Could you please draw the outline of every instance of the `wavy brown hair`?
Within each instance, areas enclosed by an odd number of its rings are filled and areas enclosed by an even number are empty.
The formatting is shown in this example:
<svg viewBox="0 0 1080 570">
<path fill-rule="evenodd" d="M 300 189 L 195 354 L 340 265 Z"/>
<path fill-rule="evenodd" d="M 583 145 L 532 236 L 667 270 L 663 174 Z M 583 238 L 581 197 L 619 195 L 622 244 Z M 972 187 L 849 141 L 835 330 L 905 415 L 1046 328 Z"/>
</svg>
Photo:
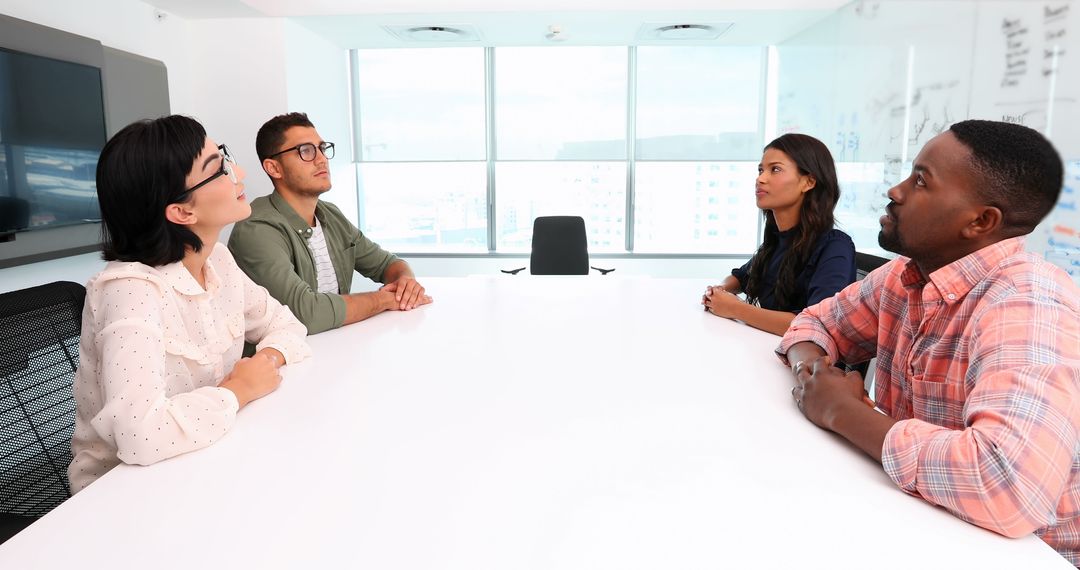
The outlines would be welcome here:
<svg viewBox="0 0 1080 570">
<path fill-rule="evenodd" d="M 815 185 L 806 193 L 799 212 L 799 221 L 796 227 L 797 234 L 781 261 L 773 296 L 778 307 L 786 307 L 793 300 L 797 271 L 805 265 L 819 239 L 834 227 L 834 210 L 840 194 L 833 158 L 826 145 L 816 138 L 804 134 L 790 133 L 781 136 L 769 143 L 763 150 L 774 149 L 781 151 L 793 161 L 801 175 L 810 175 L 815 181 Z M 747 301 L 752 304 L 758 304 L 761 296 L 763 275 L 779 242 L 778 229 L 772 210 L 763 210 L 766 226 L 763 242 L 752 259 L 745 289 Z"/>
</svg>

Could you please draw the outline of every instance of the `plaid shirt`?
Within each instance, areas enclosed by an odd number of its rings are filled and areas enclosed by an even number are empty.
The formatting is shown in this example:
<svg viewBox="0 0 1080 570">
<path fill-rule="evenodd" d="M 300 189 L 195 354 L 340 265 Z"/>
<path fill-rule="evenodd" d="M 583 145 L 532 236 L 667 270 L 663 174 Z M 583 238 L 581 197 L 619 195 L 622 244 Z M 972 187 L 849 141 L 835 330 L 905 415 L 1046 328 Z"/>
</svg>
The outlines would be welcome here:
<svg viewBox="0 0 1080 570">
<path fill-rule="evenodd" d="M 932 273 L 927 281 L 908 258 L 897 258 L 834 296 L 800 313 L 776 350 L 782 359 L 792 344 L 811 340 L 836 360 L 858 363 L 876 355 L 876 402 L 880 410 L 898 421 L 887 433 L 882 451 L 883 468 L 902 490 L 945 508 L 966 521 L 1013 538 L 1034 532 L 1071 562 L 1080 567 L 1080 292 L 1063 271 L 1022 250 L 1023 238 L 1011 238 L 979 250 Z"/>
</svg>

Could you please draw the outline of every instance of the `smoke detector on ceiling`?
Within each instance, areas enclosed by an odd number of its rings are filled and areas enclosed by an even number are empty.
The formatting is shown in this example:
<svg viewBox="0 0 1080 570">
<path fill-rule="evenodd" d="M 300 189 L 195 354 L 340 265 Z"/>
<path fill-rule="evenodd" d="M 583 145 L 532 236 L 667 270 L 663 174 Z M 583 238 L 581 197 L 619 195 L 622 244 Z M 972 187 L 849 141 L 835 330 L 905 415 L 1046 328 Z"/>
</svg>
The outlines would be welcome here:
<svg viewBox="0 0 1080 570">
<path fill-rule="evenodd" d="M 707 41 L 717 39 L 729 30 L 733 24 L 728 22 L 720 23 L 673 23 L 663 24 L 647 23 L 642 25 L 637 35 L 638 40 L 651 41 L 673 41 L 677 42 L 684 41 Z"/>
<path fill-rule="evenodd" d="M 402 41 L 410 43 L 423 42 L 452 43 L 469 42 L 478 42 L 480 38 L 479 31 L 471 24 L 441 24 L 439 25 L 405 25 L 383 26 L 384 29 Z"/>
</svg>

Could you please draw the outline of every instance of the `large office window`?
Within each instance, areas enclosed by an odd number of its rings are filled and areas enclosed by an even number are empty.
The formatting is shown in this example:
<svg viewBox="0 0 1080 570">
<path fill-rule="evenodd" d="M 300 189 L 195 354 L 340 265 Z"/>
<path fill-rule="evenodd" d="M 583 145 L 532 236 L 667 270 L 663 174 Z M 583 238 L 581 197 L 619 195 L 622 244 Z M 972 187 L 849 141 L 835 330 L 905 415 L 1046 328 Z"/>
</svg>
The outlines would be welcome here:
<svg viewBox="0 0 1080 570">
<path fill-rule="evenodd" d="M 754 180 L 763 142 L 764 47 L 577 47 L 536 47 L 357 50 L 353 53 L 361 228 L 384 246 L 402 252 L 527 252 L 534 218 L 545 215 L 579 215 L 585 219 L 591 253 L 632 253 L 749 255 L 757 248 L 761 217 L 754 203 Z M 635 204 L 628 220 L 627 203 Z"/>
<path fill-rule="evenodd" d="M 762 145 L 764 48 L 757 47 L 638 47 L 637 54 L 636 156 L 640 160 L 752 160 L 756 163 L 760 158 Z"/>
<path fill-rule="evenodd" d="M 414 252 L 487 252 L 486 168 L 484 162 L 361 162 L 358 167 L 358 181 L 363 193 L 364 233 L 390 250 Z"/>
<path fill-rule="evenodd" d="M 625 213 L 626 165 L 622 162 L 574 161 L 499 162 L 496 169 L 498 218 L 497 222 L 499 250 L 509 252 L 530 251 L 533 221 L 537 216 L 556 215 L 580 215 L 585 221 L 590 252 L 625 252 Z"/>
<path fill-rule="evenodd" d="M 357 173 L 361 229 L 387 249 L 406 252 L 487 252 L 487 204 L 485 74 L 485 57 L 483 48 L 359 50 L 354 52 L 356 123 L 359 141 Z"/>
<path fill-rule="evenodd" d="M 495 49 L 495 105 L 498 160 L 625 160 L 626 151 L 627 47 L 523 47 Z"/>
<path fill-rule="evenodd" d="M 758 241 L 759 217 L 754 198 L 754 181 L 762 147 L 763 49 L 759 47 L 642 47 L 637 50 L 636 158 L 634 248 L 636 252 L 745 254 L 754 251 Z"/>
<path fill-rule="evenodd" d="M 534 217 L 545 215 L 578 215 L 584 218 L 591 251 L 625 251 L 627 47 L 569 47 L 547 48 L 498 48 L 495 58 L 496 190 L 496 243 L 498 251 L 529 251 Z"/>
<path fill-rule="evenodd" d="M 755 250 L 758 242 L 760 213 L 755 204 L 754 180 L 757 175 L 757 160 L 750 162 L 640 162 L 637 166 L 637 197 L 635 205 L 635 251 L 653 253 L 747 254 Z"/>
<path fill-rule="evenodd" d="M 360 112 L 361 161 L 453 160 L 485 160 L 485 130 L 484 53 L 482 48 L 442 48 L 436 49 L 356 50 L 356 97 Z"/>
</svg>

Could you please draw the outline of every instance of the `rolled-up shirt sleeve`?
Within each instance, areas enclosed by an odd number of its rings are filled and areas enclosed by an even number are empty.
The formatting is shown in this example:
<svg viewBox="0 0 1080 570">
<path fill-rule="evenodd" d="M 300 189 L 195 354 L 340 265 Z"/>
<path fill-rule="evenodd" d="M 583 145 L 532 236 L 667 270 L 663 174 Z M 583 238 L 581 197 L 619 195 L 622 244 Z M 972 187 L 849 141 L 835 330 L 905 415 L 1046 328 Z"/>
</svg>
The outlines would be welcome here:
<svg viewBox="0 0 1080 570">
<path fill-rule="evenodd" d="M 341 295 L 333 293 L 322 293 L 313 288 L 298 275 L 289 256 L 289 244 L 283 233 L 270 224 L 257 220 L 252 220 L 235 226 L 230 236 L 229 246 L 237 263 L 250 278 L 267 289 L 274 298 L 289 307 L 295 317 L 307 327 L 307 332 L 314 334 L 339 327 L 344 323 L 346 312 L 345 302 Z"/>
<path fill-rule="evenodd" d="M 244 282 L 244 294 L 245 340 L 256 344 L 256 349 L 273 348 L 281 352 L 288 364 L 300 362 L 311 355 L 311 350 L 305 339 L 307 332 L 306 326 L 297 319 L 288 307 L 283 305 L 273 298 L 265 288 L 255 283 L 239 271 Z"/>
<path fill-rule="evenodd" d="M 394 262 L 400 260 L 397 256 L 384 249 L 377 243 L 368 238 L 357 229 L 352 239 L 355 253 L 354 264 L 355 270 L 366 277 L 375 281 L 384 282 L 384 275 L 388 267 Z"/>
<path fill-rule="evenodd" d="M 864 279 L 848 286 L 835 295 L 805 309 L 796 316 L 775 352 L 784 363 L 788 365 L 787 352 L 795 344 L 808 341 L 818 344 L 833 361 L 862 362 L 873 357 L 876 351 L 878 324 L 878 307 L 880 291 L 887 272 L 879 270 L 870 274 Z"/>
</svg>

